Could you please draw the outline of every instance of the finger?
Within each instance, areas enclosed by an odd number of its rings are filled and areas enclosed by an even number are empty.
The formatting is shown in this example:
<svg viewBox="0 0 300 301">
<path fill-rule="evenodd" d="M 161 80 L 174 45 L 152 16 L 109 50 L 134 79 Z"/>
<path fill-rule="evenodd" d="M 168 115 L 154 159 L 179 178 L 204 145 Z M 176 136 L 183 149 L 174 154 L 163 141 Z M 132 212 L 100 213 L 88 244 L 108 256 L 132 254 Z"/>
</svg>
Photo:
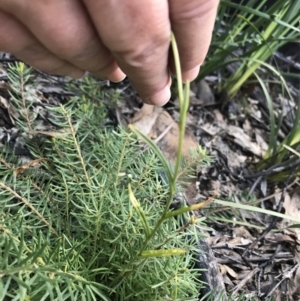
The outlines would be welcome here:
<svg viewBox="0 0 300 301">
<path fill-rule="evenodd" d="M 30 65 L 46 72 L 59 75 L 68 75 L 75 78 L 83 77 L 84 71 L 57 57 L 50 52 L 34 38 L 34 36 L 19 22 L 13 17 L 5 13 L 0 10 L 0 50 L 2 51 L 9 52 Z"/>
<path fill-rule="evenodd" d="M 170 41 L 170 27 L 168 13 L 168 5 L 167 0 L 127 0 L 117 1 L 95 0 L 83 0 L 92 18 L 96 28 L 104 44 L 113 54 L 122 70 L 126 73 L 133 85 L 144 101 L 157 105 L 162 105 L 170 99 L 170 90 L 168 86 L 170 78 L 168 68 L 168 52 Z"/>
<path fill-rule="evenodd" d="M 170 15 L 172 31 L 173 31 L 177 42 L 181 63 L 183 81 L 193 81 L 198 75 L 200 66 L 204 61 L 206 55 L 211 41 L 212 33 L 218 6 L 219 0 L 192 0 L 188 1 L 182 0 L 169 0 Z M 172 72 L 174 72 L 174 62 L 170 63 Z"/>
<path fill-rule="evenodd" d="M 42 44 L 53 53 L 59 57 L 67 61 L 81 69 L 88 71 L 103 78 L 108 78 L 114 81 L 122 80 L 125 76 L 118 67 L 112 55 L 109 51 L 102 43 L 97 34 L 91 22 L 85 9 L 79 0 L 54 0 L 50 1 L 30 0 L 3 0 L 3 7 L 10 13 L 23 23 Z"/>
</svg>

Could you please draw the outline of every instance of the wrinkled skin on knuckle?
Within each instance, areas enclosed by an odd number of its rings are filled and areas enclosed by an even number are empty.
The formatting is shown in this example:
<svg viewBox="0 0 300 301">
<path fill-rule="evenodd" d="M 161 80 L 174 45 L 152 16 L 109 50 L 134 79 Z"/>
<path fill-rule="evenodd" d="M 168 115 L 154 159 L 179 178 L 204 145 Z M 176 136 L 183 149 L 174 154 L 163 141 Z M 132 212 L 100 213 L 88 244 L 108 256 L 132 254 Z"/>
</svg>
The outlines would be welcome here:
<svg viewBox="0 0 300 301">
<path fill-rule="evenodd" d="M 10 52 L 13 50 L 15 42 L 14 44 L 14 41 L 15 37 L 13 36 L 14 32 L 10 32 L 11 24 L 11 19 L 4 13 L 0 10 L 0 50 L 4 51 L 8 51 Z"/>
<path fill-rule="evenodd" d="M 28 30 L 22 26 L 14 17 L 8 14 L 3 12 L 0 9 L 0 50 L 10 52 L 14 54 L 21 52 L 27 52 L 34 57 L 35 53 L 34 50 L 37 46 L 37 42 Z"/>
<path fill-rule="evenodd" d="M 85 51 L 85 44 L 81 42 L 80 35 L 76 30 L 76 29 L 71 26 L 68 27 L 63 24 L 56 24 L 54 27 L 45 28 L 45 35 L 48 36 L 49 41 L 52 41 L 53 45 L 51 46 L 51 50 L 56 53 L 60 57 L 66 59 L 76 58 L 78 59 L 82 56 Z"/>
<path fill-rule="evenodd" d="M 80 60 L 87 50 L 86 49 L 87 43 L 92 43 L 93 40 L 97 41 L 98 38 L 95 30 L 91 25 L 88 17 L 83 9 L 83 6 L 79 4 L 81 2 L 70 0 L 51 0 L 46 1 L 34 0 L 2 0 L 5 4 L 5 9 L 15 15 L 17 19 L 21 20 L 28 29 L 51 51 L 60 57 L 66 59 L 73 58 Z M 23 16 L 32 16 L 32 18 L 28 17 Z"/>
<path fill-rule="evenodd" d="M 215 14 L 217 8 L 220 1 L 221 0 L 198 0 L 184 1 L 172 0 L 174 1 L 170 1 L 170 17 L 172 21 L 181 22 L 179 21 L 184 22 L 188 21 L 192 19 L 196 19 L 208 17 L 206 16 L 210 14 Z"/>
<path fill-rule="evenodd" d="M 79 62 L 84 61 L 89 57 L 93 57 L 96 56 L 97 50 L 99 50 L 99 48 L 96 42 L 99 38 L 95 36 L 91 41 L 86 44 L 82 42 L 78 42 L 77 39 L 69 39 L 69 41 L 65 42 L 63 46 L 60 50 L 62 55 L 67 59 L 71 61 L 75 61 Z"/>
<path fill-rule="evenodd" d="M 169 46 L 170 36 L 168 35 L 160 35 L 154 37 L 151 39 L 141 42 L 138 44 L 134 44 L 126 49 L 118 52 L 114 52 L 117 57 L 121 57 L 129 66 L 140 69 L 147 68 L 152 65 L 159 64 L 163 58 L 162 55 L 168 51 Z"/>
<path fill-rule="evenodd" d="M 192 0 L 188 1 L 180 0 L 170 0 L 170 17 L 173 31 L 177 40 L 180 56 L 182 59 L 182 72 L 188 71 L 203 63 L 206 56 L 212 35 L 213 28 L 219 0 Z M 174 64 L 171 62 L 172 69 L 174 69 Z"/>
</svg>

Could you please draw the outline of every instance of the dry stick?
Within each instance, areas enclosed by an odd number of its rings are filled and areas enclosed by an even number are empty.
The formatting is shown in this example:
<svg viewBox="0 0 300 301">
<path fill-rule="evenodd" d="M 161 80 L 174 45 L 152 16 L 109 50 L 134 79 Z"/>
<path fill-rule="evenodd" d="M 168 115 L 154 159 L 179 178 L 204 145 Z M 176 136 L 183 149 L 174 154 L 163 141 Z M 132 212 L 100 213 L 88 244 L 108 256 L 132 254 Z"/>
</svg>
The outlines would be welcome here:
<svg viewBox="0 0 300 301">
<path fill-rule="evenodd" d="M 166 127 L 166 129 L 153 141 L 156 143 L 157 143 L 169 132 L 172 127 L 174 123 L 174 121 L 170 123 L 168 127 Z"/>
<path fill-rule="evenodd" d="M 243 253 L 242 256 L 243 257 L 248 253 L 249 249 L 253 248 L 256 244 L 266 236 L 275 226 L 278 219 L 278 217 L 276 216 L 274 216 L 271 223 L 270 224 L 255 241 L 249 246 L 247 248 Z M 294 176 L 295 170 L 290 174 L 290 175 L 284 184 L 284 185 L 279 203 L 276 209 L 276 212 L 280 212 L 282 208 L 286 192 L 287 187 L 292 177 Z"/>
<path fill-rule="evenodd" d="M 250 262 L 263 262 L 273 260 L 279 259 L 282 261 L 287 261 L 294 258 L 294 255 L 288 252 L 283 252 L 275 254 L 275 256 L 271 255 L 254 256 L 250 256 L 252 257 L 247 260 Z M 230 264 L 237 263 L 242 264 L 242 263 L 239 259 L 239 258 L 225 255 L 221 254 L 223 256 L 229 259 L 217 258 L 216 259 L 217 263 L 222 264 Z M 219 254 L 218 251 L 217 254 Z"/>
<path fill-rule="evenodd" d="M 271 167 L 267 169 L 254 174 L 246 175 L 243 176 L 244 179 L 250 179 L 260 177 L 260 176 L 265 177 L 272 174 L 281 172 L 286 170 L 293 169 L 299 166 L 300 164 L 300 158 L 290 162 L 285 162 L 276 164 Z"/>
<path fill-rule="evenodd" d="M 290 270 L 290 271 L 285 272 L 282 276 L 282 278 L 274 287 L 268 294 L 265 298 L 269 298 L 282 282 L 287 279 L 291 279 L 292 275 L 296 269 L 300 266 L 300 262 L 299 262 L 293 266 Z"/>
<path fill-rule="evenodd" d="M 21 95 L 23 108 L 27 124 L 30 133 L 31 131 L 32 133 L 32 129 L 30 120 L 28 112 L 28 107 L 27 109 L 26 103 L 24 87 L 24 84 L 23 71 L 22 74 L 20 77 L 21 87 L 20 86 L 21 91 Z M 25 64 L 23 63 L 22 63 L 20 64 Z"/>
<path fill-rule="evenodd" d="M 252 205 L 253 205 L 263 202 L 272 198 L 276 196 L 281 194 L 283 192 L 276 192 L 263 198 L 261 198 L 255 201 L 247 203 L 247 204 Z M 298 179 L 295 179 L 292 183 L 287 186 L 287 190 L 288 189 L 294 185 L 298 183 Z"/>
<path fill-rule="evenodd" d="M 239 282 L 239 284 L 234 287 L 231 291 L 233 292 L 232 294 L 233 296 L 236 295 L 237 292 L 250 280 L 252 280 L 253 276 L 258 273 L 260 269 L 258 268 L 256 268 L 252 270 Z"/>
<path fill-rule="evenodd" d="M 9 170 L 11 168 L 11 164 L 7 163 L 4 159 L 0 158 L 0 163 L 4 164 Z"/>
<path fill-rule="evenodd" d="M 270 268 L 271 270 L 274 265 L 274 261 L 276 256 L 281 248 L 281 245 L 277 245 L 277 246 L 274 252 L 270 258 L 266 261 L 264 263 L 260 264 L 258 268 L 260 269 L 260 271 L 258 275 L 257 280 L 258 296 L 261 297 L 264 295 L 261 292 L 261 279 L 262 279 L 264 275 L 265 267 L 271 263 L 272 264 Z"/>
<path fill-rule="evenodd" d="M 0 181 L 0 186 L 8 191 L 12 194 L 18 199 L 20 200 L 36 214 L 49 228 L 56 236 L 60 236 L 58 234 L 44 217 L 34 208 L 30 202 L 21 196 L 16 192 L 9 187 L 4 184 L 4 183 Z"/>
<path fill-rule="evenodd" d="M 263 198 L 261 198 L 257 200 L 247 203 L 249 205 L 253 205 L 258 204 L 265 201 L 270 199 L 276 196 L 281 194 L 283 192 L 277 192 Z M 215 209 L 209 212 L 209 214 L 212 214 L 229 210 L 232 210 L 232 208 L 228 206 L 227 207 L 223 207 L 221 208 Z M 300 187 L 299 179 L 295 179 L 292 183 L 287 186 L 287 189 L 291 188 L 293 185 L 298 184 Z M 245 203 L 240 203 L 243 204 L 247 204 Z"/>
<path fill-rule="evenodd" d="M 213 251 L 217 254 L 219 254 L 224 257 L 228 258 L 229 259 L 217 258 L 216 257 L 217 262 L 221 264 L 229 264 L 234 262 L 243 263 L 238 259 L 231 255 L 229 256 L 225 256 L 217 250 L 227 249 L 225 250 L 231 250 L 234 252 L 238 253 L 238 251 L 246 250 L 245 249 L 245 247 L 237 246 L 232 246 L 228 244 L 223 244 L 225 245 L 213 246 L 211 247 Z M 264 262 L 269 260 L 273 257 L 275 258 L 272 259 L 284 259 L 289 260 L 295 257 L 294 256 L 291 252 L 285 252 L 275 253 L 275 257 L 274 257 L 274 253 L 272 254 L 260 254 L 252 250 L 252 254 L 251 258 L 248 258 L 248 262 Z"/>
<path fill-rule="evenodd" d="M 278 217 L 274 216 L 272 221 L 270 224 L 256 240 L 249 246 L 247 248 L 243 253 L 241 256 L 245 261 L 245 256 L 248 252 L 250 248 L 252 248 L 261 240 L 275 227 Z M 265 266 L 269 264 L 269 262 L 274 260 L 279 248 L 276 248 L 275 252 L 274 253 L 270 259 L 266 262 L 260 265 L 260 267 L 256 268 L 259 270 L 259 274 L 257 280 L 258 295 L 260 296 L 261 295 L 260 284 L 260 280 L 258 280 L 262 277 Z M 282 208 L 286 192 L 287 187 L 295 172 L 295 170 L 293 170 L 293 171 L 287 179 L 284 184 L 284 185 L 279 203 L 276 209 L 276 212 L 280 212 Z"/>
</svg>

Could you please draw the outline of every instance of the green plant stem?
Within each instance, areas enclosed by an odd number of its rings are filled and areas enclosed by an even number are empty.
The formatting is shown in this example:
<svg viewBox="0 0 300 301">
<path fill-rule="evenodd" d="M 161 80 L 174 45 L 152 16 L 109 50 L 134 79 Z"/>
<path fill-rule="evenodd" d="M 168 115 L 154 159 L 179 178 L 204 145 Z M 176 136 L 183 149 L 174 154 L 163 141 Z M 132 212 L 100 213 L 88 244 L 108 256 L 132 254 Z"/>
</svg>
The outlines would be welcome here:
<svg viewBox="0 0 300 301">
<path fill-rule="evenodd" d="M 142 256 L 142 254 L 146 249 L 149 243 L 157 232 L 161 225 L 165 221 L 169 218 L 169 214 L 170 206 L 174 198 L 176 190 L 176 185 L 178 177 L 180 170 L 182 159 L 182 150 L 185 132 L 187 109 L 188 111 L 190 86 L 189 82 L 186 83 L 185 90 L 183 87 L 179 54 L 177 46 L 174 35 L 172 33 L 171 38 L 171 42 L 173 53 L 176 70 L 179 102 L 180 107 L 179 130 L 178 147 L 176 159 L 175 168 L 173 174 L 171 173 L 169 168 L 167 168 L 166 172 L 169 176 L 169 192 L 168 199 L 165 206 L 164 210 L 161 216 L 156 223 L 152 231 L 145 236 L 145 240 L 142 246 L 139 251 L 129 262 L 117 277 L 113 280 L 112 286 L 115 286 L 124 275 L 128 273 L 128 269 L 136 260 Z M 167 167 L 165 160 L 155 144 L 154 144 L 146 137 L 131 126 L 130 128 L 147 142 L 154 152 L 158 155 L 162 162 L 165 167 Z M 134 271 L 132 269 L 129 273 Z M 184 213 L 185 211 L 181 212 Z"/>
<path fill-rule="evenodd" d="M 168 200 L 163 213 L 159 219 L 156 223 L 150 234 L 147 236 L 141 248 L 137 254 L 128 262 L 121 272 L 114 280 L 112 283 L 112 287 L 119 283 L 120 279 L 126 274 L 131 273 L 136 269 L 134 269 L 129 272 L 127 271 L 130 267 L 137 259 L 141 257 L 143 251 L 145 251 L 149 243 L 152 239 L 163 222 L 167 219 L 166 216 L 169 210 L 170 205 L 174 197 L 175 191 L 175 187 L 174 185 L 170 185 L 169 190 L 170 188 Z"/>
</svg>

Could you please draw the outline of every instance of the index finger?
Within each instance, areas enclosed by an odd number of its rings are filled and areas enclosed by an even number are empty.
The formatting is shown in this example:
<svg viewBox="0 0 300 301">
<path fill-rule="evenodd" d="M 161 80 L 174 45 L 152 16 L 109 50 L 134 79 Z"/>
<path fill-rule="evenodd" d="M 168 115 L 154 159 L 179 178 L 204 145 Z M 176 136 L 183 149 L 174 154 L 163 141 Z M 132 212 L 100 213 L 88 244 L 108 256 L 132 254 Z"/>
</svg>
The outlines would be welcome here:
<svg viewBox="0 0 300 301">
<path fill-rule="evenodd" d="M 117 1 L 95 0 L 83 0 L 86 6 L 103 43 L 111 52 L 119 65 L 123 71 L 129 78 L 135 88 L 145 102 L 157 105 L 162 105 L 168 101 L 170 97 L 170 77 L 168 67 L 168 54 L 171 32 L 168 11 L 168 4 L 167 0 L 127 0 Z"/>
<path fill-rule="evenodd" d="M 203 62 L 207 53 L 210 43 L 219 1 L 220 0 L 169 0 L 171 25 L 177 42 L 179 53 L 181 61 L 182 77 L 184 81 L 193 81 L 198 74 L 200 66 Z M 174 72 L 173 62 L 171 60 L 171 70 Z"/>
</svg>

